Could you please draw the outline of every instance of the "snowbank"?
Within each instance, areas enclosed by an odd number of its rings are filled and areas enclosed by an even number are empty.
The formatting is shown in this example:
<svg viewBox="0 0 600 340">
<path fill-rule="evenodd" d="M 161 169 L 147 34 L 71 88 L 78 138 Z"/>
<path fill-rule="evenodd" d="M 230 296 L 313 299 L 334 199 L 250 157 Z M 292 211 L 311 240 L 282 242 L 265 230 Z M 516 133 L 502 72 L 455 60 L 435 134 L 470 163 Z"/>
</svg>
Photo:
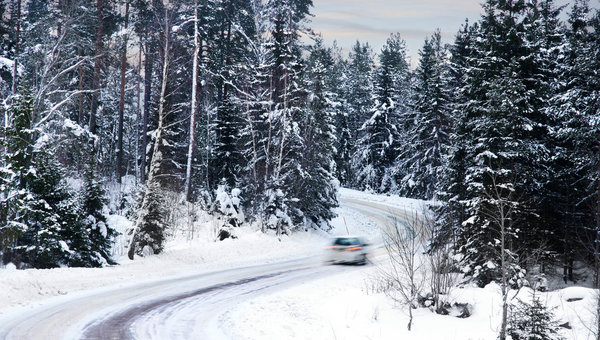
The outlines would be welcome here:
<svg viewBox="0 0 600 340">
<path fill-rule="evenodd" d="M 501 297 L 499 285 L 491 284 L 484 288 L 468 287 L 455 289 L 450 296 L 450 301 L 468 303 L 473 307 L 471 316 L 467 318 L 438 315 L 425 308 L 413 309 L 414 318 L 411 332 L 407 330 L 408 315 L 404 306 L 397 306 L 383 294 L 370 292 L 369 283 L 377 268 L 372 266 L 364 271 L 355 271 L 317 280 L 268 295 L 264 295 L 244 303 L 223 317 L 223 328 L 228 330 L 232 339 L 393 339 L 437 340 L 497 339 L 501 315 Z M 561 328 L 561 335 L 566 339 L 583 340 L 596 339 L 590 329 L 594 326 L 593 310 L 595 303 L 596 292 L 588 288 L 573 287 L 551 292 L 537 293 L 543 302 L 555 312 L 556 320 L 561 324 L 567 323 L 571 329 Z M 519 297 L 526 302 L 531 293 L 527 288 L 519 291 Z M 567 302 L 570 297 L 582 300 Z"/>
</svg>

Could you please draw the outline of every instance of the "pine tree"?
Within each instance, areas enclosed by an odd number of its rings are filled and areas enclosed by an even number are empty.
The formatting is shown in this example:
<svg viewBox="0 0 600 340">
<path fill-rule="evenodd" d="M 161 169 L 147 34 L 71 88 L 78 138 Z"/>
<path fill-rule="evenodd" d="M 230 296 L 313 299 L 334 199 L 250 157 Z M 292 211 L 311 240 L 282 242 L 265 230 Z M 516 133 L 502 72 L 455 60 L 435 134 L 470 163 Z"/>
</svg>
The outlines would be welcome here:
<svg viewBox="0 0 600 340">
<path fill-rule="evenodd" d="M 335 145 L 336 139 L 334 121 L 336 114 L 337 97 L 333 91 L 332 77 L 326 74 L 331 71 L 334 63 L 331 50 L 323 47 L 319 40 L 311 49 L 306 65 L 305 83 L 303 87 L 307 90 L 306 118 L 302 123 L 303 139 L 300 164 L 303 171 L 296 173 L 292 189 L 300 200 L 289 203 L 291 208 L 301 210 L 303 219 L 301 224 L 316 229 L 320 228 L 329 229 L 329 222 L 335 215 L 332 209 L 337 206 L 337 194 L 334 182 L 335 168 Z"/>
<path fill-rule="evenodd" d="M 451 127 L 449 78 L 446 62 L 446 52 L 441 42 L 441 35 L 438 29 L 430 39 L 426 39 L 423 48 L 420 52 L 420 63 L 414 74 L 414 87 L 410 110 L 414 112 L 414 124 L 406 132 L 409 139 L 399 157 L 401 172 L 406 174 L 402 180 L 400 190 L 401 195 L 411 197 L 433 199 L 446 164 L 446 160 L 450 143 L 450 131 Z"/>
<path fill-rule="evenodd" d="M 600 156 L 596 134 L 599 109 L 600 88 L 596 80 L 600 59 L 596 53 L 598 46 L 598 12 L 593 20 L 588 1 L 576 1 L 573 6 L 569 15 L 569 27 L 566 33 L 566 46 L 560 55 L 561 65 L 559 81 L 560 86 L 552 100 L 552 105 L 549 109 L 556 127 L 553 131 L 553 136 L 556 142 L 555 161 L 553 165 L 558 177 L 555 190 L 560 194 L 556 202 L 563 205 L 556 209 L 561 212 L 562 230 L 559 235 L 564 243 L 559 249 L 567 249 L 564 254 L 565 268 L 573 261 L 575 255 L 572 249 L 575 242 L 573 235 L 586 235 L 579 238 L 584 240 L 583 248 L 593 254 L 596 272 L 600 272 L 600 263 L 597 238 L 600 222 L 597 211 L 598 186 L 598 164 Z M 599 281 L 597 276 L 595 281 Z"/>
<path fill-rule="evenodd" d="M 15 248 L 18 244 L 19 239 L 27 229 L 27 225 L 22 222 L 23 206 L 27 197 L 27 180 L 26 175 L 32 167 L 33 159 L 33 147 L 34 137 L 31 131 L 33 106 L 33 99 L 30 95 L 25 92 L 13 98 L 13 104 L 9 107 L 3 109 L 8 111 L 6 116 L 10 117 L 11 121 L 6 123 L 7 128 L 3 129 L 4 162 L 5 166 L 1 168 L 0 179 L 1 199 L 0 222 L 0 238 L 4 263 L 15 261 L 22 261 L 15 252 Z"/>
<path fill-rule="evenodd" d="M 112 247 L 112 241 L 116 237 L 117 233 L 108 223 L 103 211 L 107 201 L 102 184 L 98 179 L 95 170 L 95 163 L 93 157 L 88 157 L 91 159 L 85 174 L 84 185 L 80 194 L 80 212 L 82 227 L 84 233 L 79 241 L 82 243 L 77 248 L 87 249 L 87 252 L 78 256 L 77 260 L 80 266 L 101 266 L 105 264 L 112 264 L 116 263 L 111 259 L 110 251 Z"/>
<path fill-rule="evenodd" d="M 401 149 L 400 141 L 401 131 L 399 131 L 400 117 L 405 114 L 408 103 L 408 89 L 409 75 L 405 43 L 398 34 L 393 34 L 388 39 L 379 56 L 380 65 L 377 69 L 375 79 L 375 103 L 370 112 L 371 116 L 362 125 L 360 129 L 364 131 L 357 143 L 356 152 L 353 158 L 353 166 L 357 175 L 357 184 L 359 188 L 379 192 L 389 192 L 397 189 L 396 179 L 398 174 L 394 173 L 392 167 Z"/>
<path fill-rule="evenodd" d="M 535 291 L 533 291 L 531 303 L 518 299 L 516 304 L 512 305 L 507 333 L 513 340 L 555 340 L 562 339 L 558 332 L 559 326 L 555 319 L 553 311 L 543 304 Z"/>
<path fill-rule="evenodd" d="M 171 59 L 170 47 L 172 30 L 171 13 L 169 7 L 165 7 L 163 17 L 162 64 L 160 97 L 158 101 L 157 124 L 154 134 L 154 140 L 143 199 L 134 228 L 130 233 L 130 239 L 128 253 L 129 260 L 133 260 L 135 255 L 144 256 L 158 254 L 164 250 L 165 232 L 167 228 L 164 195 L 165 188 L 163 175 L 167 173 L 163 167 L 167 153 L 165 149 L 168 145 L 167 139 L 169 130 L 167 126 L 168 105 L 167 98 L 167 89 L 169 85 L 169 75 Z"/>
<path fill-rule="evenodd" d="M 440 205 L 435 209 L 440 229 L 435 238 L 434 244 L 449 242 L 454 245 L 462 223 L 465 219 L 465 208 L 464 201 L 466 197 L 466 189 L 465 176 L 467 169 L 466 150 L 465 152 L 466 142 L 470 135 L 466 127 L 468 120 L 463 109 L 468 101 L 462 90 L 465 85 L 465 78 L 473 52 L 475 35 L 478 30 L 478 24 L 470 25 L 467 20 L 455 37 L 455 42 L 450 48 L 451 54 L 448 67 L 450 75 L 449 87 L 453 89 L 450 100 L 452 112 L 451 116 L 450 146 L 448 153 L 447 165 L 440 180 L 436 195 L 440 200 Z"/>
<path fill-rule="evenodd" d="M 29 193 L 19 205 L 19 221 L 28 227 L 19 239 L 15 251 L 26 263 L 36 268 L 50 268 L 69 264 L 70 253 L 74 251 L 69 248 L 68 241 L 72 234 L 73 229 L 77 230 L 79 226 L 71 224 L 76 220 L 76 213 L 73 207 L 73 198 L 63 182 L 63 175 L 56 160 L 46 151 L 34 153 L 33 171 L 26 174 L 27 180 L 26 189 Z"/>
<path fill-rule="evenodd" d="M 472 275 L 478 283 L 484 284 L 499 277 L 498 268 L 507 266 L 500 264 L 504 251 L 499 250 L 499 233 L 506 241 L 506 250 L 514 252 L 521 247 L 519 234 L 526 232 L 536 215 L 530 214 L 530 198 L 522 179 L 528 179 L 528 151 L 536 148 L 528 137 L 532 127 L 537 125 L 532 119 L 536 109 L 531 101 L 530 90 L 524 82 L 522 58 L 526 55 L 521 18 L 525 9 L 524 2 L 518 1 L 501 2 L 489 1 L 484 5 L 485 13 L 480 24 L 474 54 L 470 61 L 464 88 L 468 101 L 464 107 L 466 122 L 465 128 L 470 132 L 465 146 L 466 170 L 466 214 L 458 240 L 459 250 L 464 256 L 466 274 Z M 500 232 L 498 222 L 487 213 L 493 210 L 497 203 L 486 194 L 500 188 L 500 194 L 511 202 L 506 204 L 513 206 L 511 219 L 514 223 L 510 229 Z M 511 266 L 518 266 L 518 257 L 510 256 Z"/>
<path fill-rule="evenodd" d="M 344 116 L 336 126 L 338 131 L 338 143 L 340 143 L 340 147 L 338 147 L 338 159 L 337 166 L 338 170 L 346 173 L 345 178 L 340 175 L 340 180 L 342 184 L 352 187 L 357 186 L 355 170 L 349 161 L 356 151 L 358 139 L 364 131 L 359 131 L 363 123 L 370 117 L 369 113 L 373 105 L 373 75 L 374 63 L 371 49 L 368 43 L 362 44 L 357 41 L 348 56 L 348 61 L 345 65 L 342 86 L 342 95 L 345 112 Z M 343 135 L 347 128 L 349 136 Z M 347 143 L 347 146 L 342 147 L 342 143 Z"/>
</svg>

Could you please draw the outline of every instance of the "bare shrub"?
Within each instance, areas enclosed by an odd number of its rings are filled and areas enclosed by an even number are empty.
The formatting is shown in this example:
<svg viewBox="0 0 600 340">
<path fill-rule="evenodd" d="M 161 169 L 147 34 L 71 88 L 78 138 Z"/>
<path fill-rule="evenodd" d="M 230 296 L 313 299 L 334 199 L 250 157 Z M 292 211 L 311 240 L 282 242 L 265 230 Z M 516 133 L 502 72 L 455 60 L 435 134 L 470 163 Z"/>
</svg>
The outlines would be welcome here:
<svg viewBox="0 0 600 340">
<path fill-rule="evenodd" d="M 410 332 L 413 321 L 413 309 L 417 308 L 419 299 L 426 285 L 427 277 L 427 261 L 423 256 L 423 245 L 426 238 L 425 229 L 416 212 L 412 215 L 402 218 L 394 215 L 393 221 L 382 230 L 384 244 L 389 261 L 379 268 L 378 279 L 380 289 L 390 298 L 397 303 L 407 307 L 409 318 L 407 327 Z"/>
<path fill-rule="evenodd" d="M 429 265 L 429 281 L 433 302 L 433 307 L 437 314 L 447 314 L 442 310 L 448 302 L 441 298 L 447 296 L 457 280 L 457 275 L 454 271 L 456 264 L 452 256 L 452 245 L 449 241 L 443 244 L 438 244 L 434 247 L 430 247 L 427 252 Z M 440 228 L 430 210 L 424 208 L 420 216 L 422 229 L 430 245 L 436 239 Z"/>
</svg>

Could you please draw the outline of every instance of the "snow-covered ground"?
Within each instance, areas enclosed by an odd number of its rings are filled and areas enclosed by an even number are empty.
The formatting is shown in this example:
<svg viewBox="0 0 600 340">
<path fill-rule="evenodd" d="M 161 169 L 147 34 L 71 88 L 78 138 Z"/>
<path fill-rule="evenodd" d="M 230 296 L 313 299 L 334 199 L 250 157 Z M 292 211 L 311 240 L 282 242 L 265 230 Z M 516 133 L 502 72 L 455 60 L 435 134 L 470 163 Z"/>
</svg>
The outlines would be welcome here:
<svg viewBox="0 0 600 340">
<path fill-rule="evenodd" d="M 264 289 L 234 303 L 229 302 L 216 319 L 218 334 L 234 339 L 495 339 L 499 324 L 501 296 L 497 285 L 492 284 L 484 288 L 467 287 L 453 289 L 448 301 L 469 303 L 472 307 L 472 315 L 468 318 L 438 315 L 424 308 L 414 310 L 413 330 L 407 331 L 408 316 L 403 306 L 398 306 L 374 288 L 373 280 L 380 267 L 374 264 L 362 267 L 315 267 L 306 275 L 297 274 L 290 285 L 279 285 L 277 289 Z M 197 234 L 191 241 L 182 236 L 170 241 L 162 255 L 131 261 L 124 257 L 118 259 L 120 265 L 100 269 L 64 268 L 45 270 L 22 270 L 0 269 L 0 320 L 59 301 L 73 300 L 86 294 L 88 290 L 99 291 L 131 286 L 144 282 L 158 282 L 167 278 L 187 276 L 229 269 L 281 263 L 301 258 L 320 256 L 330 236 L 317 232 L 302 232 L 280 239 L 260 233 L 252 227 L 244 227 L 237 231 L 238 239 L 219 242 L 212 241 L 213 226 L 209 220 L 196 226 Z M 365 236 L 377 244 L 379 238 L 379 228 L 399 211 L 409 214 L 415 211 L 422 211 L 424 202 L 388 196 L 377 196 L 341 188 L 341 206 L 338 210 L 339 217 L 333 221 L 333 235 L 350 233 Z M 561 329 L 562 335 L 568 339 L 591 339 L 594 320 L 595 291 L 587 288 L 571 287 L 538 295 L 554 311 L 560 324 L 569 322 L 571 329 Z M 109 221 L 124 228 L 127 223 L 122 217 L 114 216 Z M 518 298 L 527 299 L 530 294 L 529 289 L 521 289 Z M 162 334 L 158 331 L 153 333 L 147 325 L 137 325 L 149 334 Z M 186 308 L 192 308 L 195 304 L 185 304 Z M 389 206 L 389 215 L 385 212 Z"/>
<path fill-rule="evenodd" d="M 491 284 L 484 288 L 468 287 L 454 290 L 449 300 L 460 302 L 468 302 L 473 308 L 471 317 L 465 318 L 438 315 L 425 308 L 413 310 L 414 318 L 411 332 L 407 330 L 408 316 L 404 306 L 396 306 L 382 293 L 370 293 L 371 276 L 376 269 L 370 268 L 364 272 L 350 272 L 316 280 L 268 295 L 264 295 L 243 303 L 224 317 L 223 323 L 229 328 L 232 339 L 428 339 L 450 340 L 483 339 L 497 339 L 501 314 L 500 286 Z M 593 334 L 594 320 L 593 311 L 594 291 L 587 288 L 573 287 L 549 293 L 537 293 L 547 306 L 554 309 L 555 315 L 560 324 L 568 322 L 572 329 L 562 328 L 560 332 L 564 339 L 596 339 Z M 531 293 L 530 289 L 522 289 L 517 298 L 527 301 Z"/>
</svg>

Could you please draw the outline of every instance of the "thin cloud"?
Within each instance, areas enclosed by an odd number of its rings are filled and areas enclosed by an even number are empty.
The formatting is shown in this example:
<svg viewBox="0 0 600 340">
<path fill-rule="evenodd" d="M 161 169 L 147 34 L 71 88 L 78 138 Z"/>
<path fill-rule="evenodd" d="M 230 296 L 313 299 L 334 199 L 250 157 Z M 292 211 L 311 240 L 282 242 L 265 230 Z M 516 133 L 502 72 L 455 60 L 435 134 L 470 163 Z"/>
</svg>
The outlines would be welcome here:
<svg viewBox="0 0 600 340">
<path fill-rule="evenodd" d="M 315 0 L 311 26 L 315 32 L 320 32 L 326 42 L 331 43 L 337 39 L 339 46 L 350 45 L 357 39 L 371 44 L 374 51 L 378 52 L 392 32 L 399 32 L 406 41 L 410 56 L 412 61 L 418 60 L 418 51 L 422 46 L 425 38 L 431 35 L 436 28 L 441 28 L 444 41 L 450 43 L 466 17 L 475 22 L 481 13 L 480 0 L 462 0 L 458 1 L 444 0 L 371 0 L 367 2 L 363 0 Z"/>
</svg>

